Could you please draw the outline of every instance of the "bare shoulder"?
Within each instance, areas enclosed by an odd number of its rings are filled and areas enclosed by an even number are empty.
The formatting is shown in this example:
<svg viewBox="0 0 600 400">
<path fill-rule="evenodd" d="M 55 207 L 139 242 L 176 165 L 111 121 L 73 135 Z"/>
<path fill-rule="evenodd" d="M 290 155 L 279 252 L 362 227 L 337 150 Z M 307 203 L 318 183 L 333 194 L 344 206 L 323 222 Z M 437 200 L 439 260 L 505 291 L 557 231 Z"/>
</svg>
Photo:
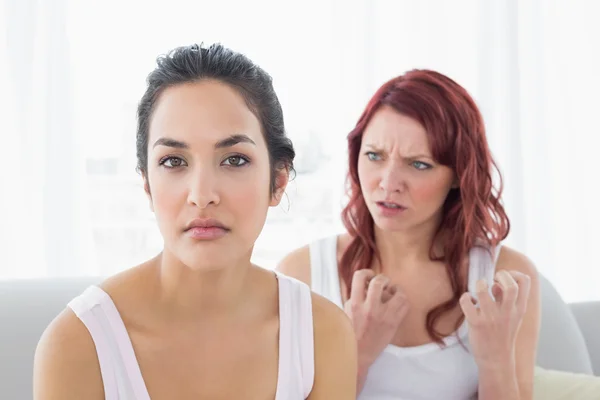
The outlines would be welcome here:
<svg viewBox="0 0 600 400">
<path fill-rule="evenodd" d="M 34 399 L 39 400 L 100 399 L 104 399 L 104 391 L 99 364 L 94 343 L 86 327 L 70 309 L 66 309 L 54 319 L 45 330 L 36 348 L 34 364 Z"/>
<path fill-rule="evenodd" d="M 295 250 L 285 256 L 279 263 L 276 268 L 277 270 L 285 275 L 292 277 L 305 283 L 311 287 L 311 275 L 310 250 L 308 244 Z"/>
<path fill-rule="evenodd" d="M 157 280 L 159 268 L 159 259 L 156 257 L 134 267 L 125 270 L 106 279 L 100 286 L 104 292 L 108 294 L 119 311 L 121 317 L 127 326 L 134 314 L 140 316 L 140 310 L 146 310 L 149 308 L 144 306 L 153 298 L 152 291 L 155 287 Z M 129 312 L 132 310 L 138 310 L 135 312 Z"/>
<path fill-rule="evenodd" d="M 328 335 L 331 332 L 334 336 L 340 334 L 344 335 L 346 331 L 353 335 L 353 329 L 349 319 L 344 311 L 334 303 L 322 296 L 316 293 L 312 292 L 313 317 L 315 330 L 315 335 L 320 334 Z"/>
<path fill-rule="evenodd" d="M 538 280 L 538 274 L 537 269 L 532 261 L 525 255 L 507 246 L 502 246 L 498 258 L 496 270 L 500 270 L 517 271 L 529 276 L 533 280 Z"/>
<path fill-rule="evenodd" d="M 36 348 L 34 364 L 34 400 L 104 399 L 104 388 L 95 344 L 87 328 L 70 308 L 66 308 L 50 323 L 43 333 Z M 149 262 L 126 270 L 110 277 L 99 285 L 113 300 L 117 304 L 126 310 L 132 302 L 136 302 L 141 297 L 139 292 L 144 290 L 145 285 L 139 283 L 149 280 L 144 278 L 153 262 Z"/>
<path fill-rule="evenodd" d="M 315 400 L 335 398 L 340 399 L 356 399 L 357 362 L 357 347 L 356 340 L 351 322 L 342 309 L 333 303 L 318 294 L 312 293 L 315 347 L 315 381 L 309 400 Z"/>
</svg>

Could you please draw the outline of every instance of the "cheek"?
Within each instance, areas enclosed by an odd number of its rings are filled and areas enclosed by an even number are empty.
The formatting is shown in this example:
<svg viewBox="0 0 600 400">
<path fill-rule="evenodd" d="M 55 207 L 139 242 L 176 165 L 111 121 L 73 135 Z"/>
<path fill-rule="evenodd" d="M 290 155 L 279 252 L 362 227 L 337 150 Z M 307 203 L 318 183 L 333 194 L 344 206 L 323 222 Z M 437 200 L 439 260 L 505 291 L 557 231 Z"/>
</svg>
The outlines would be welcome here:
<svg viewBox="0 0 600 400">
<path fill-rule="evenodd" d="M 423 203 L 438 205 L 443 203 L 447 196 L 450 188 L 450 184 L 446 178 L 447 177 L 443 177 L 430 176 L 415 180 L 411 188 L 411 193 L 414 200 Z"/>
<path fill-rule="evenodd" d="M 360 158 L 358 164 L 358 173 L 361 189 L 366 196 L 368 193 L 378 188 L 379 183 L 380 179 L 379 175 L 373 164 L 362 161 L 364 159 Z"/>
<path fill-rule="evenodd" d="M 238 215 L 247 218 L 253 215 L 260 214 L 259 210 L 267 210 L 270 199 L 269 194 L 269 181 L 268 169 L 263 168 L 257 169 L 241 174 L 230 179 L 223 179 L 221 188 L 222 200 L 227 203 L 227 208 Z"/>
<path fill-rule="evenodd" d="M 186 202 L 186 189 L 185 182 L 180 179 L 175 179 L 159 172 L 154 174 L 153 179 L 150 179 L 149 184 L 151 195 L 151 199 L 156 217 L 159 221 L 167 219 L 172 221 L 177 220 L 173 217 L 178 214 L 182 204 Z"/>
</svg>

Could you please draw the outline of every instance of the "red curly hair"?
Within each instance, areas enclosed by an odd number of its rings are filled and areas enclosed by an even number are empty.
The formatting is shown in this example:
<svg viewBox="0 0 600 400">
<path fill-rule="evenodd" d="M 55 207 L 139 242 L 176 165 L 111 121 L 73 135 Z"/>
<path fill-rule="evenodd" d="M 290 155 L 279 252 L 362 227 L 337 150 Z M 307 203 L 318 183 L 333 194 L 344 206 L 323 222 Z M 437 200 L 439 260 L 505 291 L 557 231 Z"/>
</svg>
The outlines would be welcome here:
<svg viewBox="0 0 600 400">
<path fill-rule="evenodd" d="M 349 201 L 342 213 L 342 220 L 352 239 L 341 257 L 339 271 L 346 288 L 346 297 L 350 296 L 351 281 L 355 271 L 371 267 L 374 256 L 379 259 L 374 234 L 374 221 L 368 209 L 361 191 L 358 173 L 358 160 L 364 130 L 375 112 L 383 105 L 390 106 L 398 112 L 417 121 L 425 128 L 433 157 L 438 163 L 452 168 L 458 179 L 458 189 L 451 190 L 443 206 L 441 223 L 435 233 L 429 255 L 431 260 L 444 262 L 453 293 L 452 298 L 429 311 L 426 320 L 426 329 L 433 341 L 443 345 L 443 334 L 435 329 L 437 320 L 458 305 L 460 296 L 467 290 L 467 276 L 462 267 L 472 246 L 481 245 L 491 249 L 508 236 L 510 222 L 500 201 L 502 190 L 502 178 L 489 150 L 482 116 L 474 101 L 465 89 L 449 78 L 437 72 L 428 70 L 413 70 L 389 81 L 379 88 L 368 104 L 355 127 L 348 135 L 349 171 L 347 178 Z M 439 241 L 442 245 L 444 255 L 435 257 L 433 244 Z M 498 188 L 494 188 L 492 175 L 495 170 L 500 178 Z M 463 318 L 456 324 L 456 329 L 463 323 Z M 451 230 L 452 235 L 443 235 Z"/>
</svg>

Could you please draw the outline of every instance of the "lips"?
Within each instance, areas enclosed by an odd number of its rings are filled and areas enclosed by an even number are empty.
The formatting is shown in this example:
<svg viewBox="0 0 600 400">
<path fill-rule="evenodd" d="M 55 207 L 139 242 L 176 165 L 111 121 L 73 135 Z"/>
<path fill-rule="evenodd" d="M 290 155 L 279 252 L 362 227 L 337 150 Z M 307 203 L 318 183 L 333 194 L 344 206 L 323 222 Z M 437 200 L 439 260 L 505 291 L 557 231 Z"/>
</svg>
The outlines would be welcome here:
<svg viewBox="0 0 600 400">
<path fill-rule="evenodd" d="M 189 223 L 186 227 L 186 231 L 191 229 L 198 228 L 203 228 L 207 229 L 214 228 L 218 228 L 226 230 L 229 230 L 225 225 L 218 220 L 213 218 L 196 218 Z"/>
<path fill-rule="evenodd" d="M 192 239 L 201 240 L 213 240 L 218 239 L 226 235 L 231 230 L 222 223 L 216 219 L 210 218 L 202 219 L 198 218 L 191 221 L 186 227 L 185 231 Z"/>
<path fill-rule="evenodd" d="M 381 217 L 388 218 L 394 218 L 403 215 L 407 208 L 402 205 L 394 202 L 388 201 L 380 201 L 376 202 L 378 213 Z"/>
<path fill-rule="evenodd" d="M 403 209 L 407 208 L 397 203 L 386 201 L 379 201 L 381 202 L 376 202 L 377 205 L 381 207 L 384 207 L 390 209 Z"/>
</svg>

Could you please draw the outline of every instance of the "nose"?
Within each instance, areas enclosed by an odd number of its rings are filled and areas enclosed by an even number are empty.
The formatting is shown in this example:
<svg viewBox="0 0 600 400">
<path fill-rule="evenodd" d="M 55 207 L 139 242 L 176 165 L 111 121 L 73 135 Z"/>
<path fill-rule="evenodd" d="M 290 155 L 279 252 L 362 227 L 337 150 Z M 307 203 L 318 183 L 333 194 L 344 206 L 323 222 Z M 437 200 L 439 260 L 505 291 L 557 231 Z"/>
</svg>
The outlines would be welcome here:
<svg viewBox="0 0 600 400">
<path fill-rule="evenodd" d="M 198 168 L 189 177 L 188 204 L 199 208 L 204 209 L 211 205 L 217 205 L 220 201 L 217 188 L 217 180 L 214 172 L 209 168 Z"/>
<path fill-rule="evenodd" d="M 382 176 L 379 185 L 380 189 L 386 193 L 401 192 L 405 191 L 407 189 L 406 174 L 402 165 L 397 165 L 399 163 L 391 162 L 383 168 L 382 172 Z"/>
</svg>

